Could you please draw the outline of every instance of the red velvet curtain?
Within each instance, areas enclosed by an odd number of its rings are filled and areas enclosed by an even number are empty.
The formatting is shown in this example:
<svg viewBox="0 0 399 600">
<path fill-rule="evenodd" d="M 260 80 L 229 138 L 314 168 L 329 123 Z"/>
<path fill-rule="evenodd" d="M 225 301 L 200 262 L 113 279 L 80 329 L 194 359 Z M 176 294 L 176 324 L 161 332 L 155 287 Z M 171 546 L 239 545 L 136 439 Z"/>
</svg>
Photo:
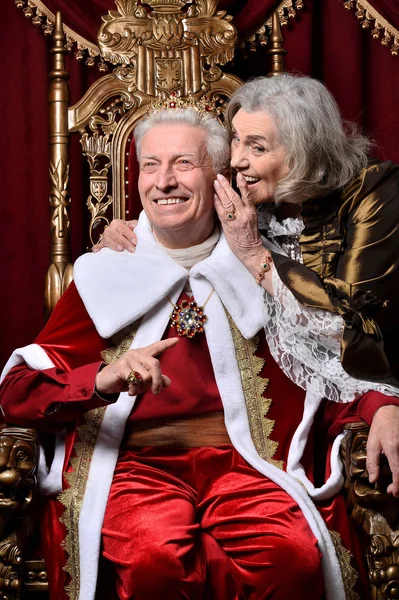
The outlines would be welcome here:
<svg viewBox="0 0 399 600">
<path fill-rule="evenodd" d="M 0 230 L 2 287 L 0 293 L 0 338 L 1 342 L 0 363 L 4 363 L 14 348 L 31 342 L 43 325 L 44 280 L 49 261 L 48 159 L 47 142 L 47 103 L 48 39 L 15 6 L 12 0 L 6 0 L 2 5 L 2 30 L 0 38 L 0 53 L 2 84 L 0 99 L 1 128 L 0 163 Z M 341 0 L 304 1 L 304 10 L 285 27 L 285 46 L 288 52 L 286 63 L 287 70 L 309 74 L 324 81 L 336 98 L 345 118 L 356 121 L 377 140 L 375 154 L 399 162 L 399 117 L 397 107 L 399 92 L 399 57 L 392 56 L 389 50 L 371 37 L 370 32 L 360 27 L 354 12 L 346 11 Z M 58 9 L 63 10 L 65 23 L 93 43 L 101 16 L 114 7 L 114 0 L 45 0 L 45 5 L 54 12 Z M 79 136 L 72 136 L 71 149 L 72 240 L 73 260 L 86 249 L 87 242 L 83 162 L 79 159 Z M 241 35 L 253 32 L 261 25 L 277 3 L 273 0 L 220 0 L 218 7 L 234 15 L 234 21 Z M 236 58 L 224 69 L 246 79 L 251 76 L 266 74 L 268 70 L 267 48 L 260 48 L 257 52 L 237 53 Z M 71 76 L 71 102 L 75 103 L 91 83 L 101 75 L 96 68 L 78 63 L 71 55 L 66 62 Z M 399 28 L 399 8 L 394 0 L 368 0 L 394 27 Z"/>
<path fill-rule="evenodd" d="M 368 3 L 384 18 L 396 29 L 399 30 L 399 5 L 397 0 L 368 0 Z"/>
</svg>

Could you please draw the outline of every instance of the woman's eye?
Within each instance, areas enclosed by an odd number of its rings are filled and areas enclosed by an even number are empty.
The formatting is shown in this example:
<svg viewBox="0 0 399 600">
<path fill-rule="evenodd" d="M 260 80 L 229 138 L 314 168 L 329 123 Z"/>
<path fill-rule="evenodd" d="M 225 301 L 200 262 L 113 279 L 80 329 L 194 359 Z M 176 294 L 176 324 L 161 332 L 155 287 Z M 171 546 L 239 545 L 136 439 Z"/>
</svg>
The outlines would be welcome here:
<svg viewBox="0 0 399 600">
<path fill-rule="evenodd" d="M 232 140 L 234 143 L 238 143 L 240 141 L 238 136 L 237 135 L 233 135 Z"/>
<path fill-rule="evenodd" d="M 255 153 L 260 154 L 265 152 L 265 148 L 264 148 L 260 146 L 253 146 L 252 148 Z"/>
</svg>

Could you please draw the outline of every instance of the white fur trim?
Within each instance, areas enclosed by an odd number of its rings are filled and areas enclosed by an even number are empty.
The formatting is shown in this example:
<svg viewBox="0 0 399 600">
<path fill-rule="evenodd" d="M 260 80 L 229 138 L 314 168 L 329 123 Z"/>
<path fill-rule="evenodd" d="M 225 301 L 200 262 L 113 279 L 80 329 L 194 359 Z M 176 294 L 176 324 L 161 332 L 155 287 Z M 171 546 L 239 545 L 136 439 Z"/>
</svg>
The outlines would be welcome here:
<svg viewBox="0 0 399 600">
<path fill-rule="evenodd" d="M 62 473 L 65 454 L 65 438 L 63 433 L 56 435 L 56 442 L 54 458 L 49 471 L 46 466 L 43 448 L 40 445 L 40 453 L 38 471 L 38 487 L 42 494 L 47 495 L 51 495 L 59 493 L 62 488 Z M 37 344 L 32 344 L 22 348 L 16 349 L 6 364 L 3 370 L 0 381 L 2 381 L 7 374 L 13 367 L 25 362 L 30 369 L 37 370 L 44 370 L 54 368 L 54 364 L 44 350 Z"/>
<path fill-rule="evenodd" d="M 223 235 L 210 256 L 193 267 L 189 272 L 171 259 L 162 247 L 158 245 L 152 233 L 150 223 L 142 211 L 136 231 L 138 235 L 138 243 L 134 254 L 127 251 L 120 253 L 105 249 L 98 253 L 89 253 L 77 259 L 74 269 L 74 281 L 87 311 L 100 335 L 107 338 L 127 325 L 142 317 L 176 289 L 182 290 L 189 274 L 191 285 L 194 279 L 207 279 L 215 288 L 216 292 L 222 300 L 242 334 L 247 338 L 253 337 L 263 326 L 263 298 L 262 289 L 248 271 L 230 250 Z M 199 294 L 195 299 L 202 303 L 206 298 Z"/>
<path fill-rule="evenodd" d="M 315 415 L 320 405 L 322 398 L 317 396 L 311 392 L 307 391 L 305 399 L 303 418 L 292 439 L 287 460 L 287 473 L 297 480 L 301 482 L 311 497 L 316 501 L 320 501 L 328 499 L 339 492 L 342 487 L 344 480 L 342 472 L 342 463 L 339 456 L 339 451 L 340 443 L 345 434 L 340 434 L 335 440 L 331 452 L 330 464 L 331 468 L 331 474 L 322 487 L 316 488 L 306 475 L 305 471 L 300 461 L 301 461 L 306 445 L 311 427 L 313 423 Z"/>
<path fill-rule="evenodd" d="M 205 329 L 216 380 L 224 407 L 226 426 L 232 442 L 237 450 L 251 465 L 284 489 L 297 502 L 317 539 L 322 555 L 327 600 L 342 600 L 345 596 L 341 573 L 333 544 L 324 521 L 303 487 L 288 474 L 261 459 L 257 453 L 251 438 L 241 380 L 230 329 L 223 304 L 244 336 L 249 339 L 263 327 L 263 297 L 262 290 L 228 248 L 225 240 L 221 239 L 211 256 L 194 267 L 190 272 L 190 283 L 197 301 L 203 303 L 214 286 L 216 290 L 205 307 L 208 318 Z M 97 254 L 86 255 L 79 260 L 75 269 L 75 280 L 83 301 L 101 336 L 106 337 L 145 314 L 134 340 L 133 347 L 139 347 L 160 339 L 166 327 L 171 310 L 166 294 L 175 302 L 187 279 L 187 272 L 172 261 L 153 240 L 146 217 L 140 217 L 140 240 L 135 255 L 103 251 Z M 95 594 L 102 525 L 108 496 L 125 424 L 135 400 L 122 393 L 116 404 L 107 408 L 92 459 L 79 522 L 81 586 L 79 600 L 93 600 Z"/>
<path fill-rule="evenodd" d="M 62 475 L 65 458 L 65 432 L 60 432 L 55 437 L 55 450 L 53 460 L 49 471 L 46 465 L 44 451 L 43 447 L 40 444 L 40 452 L 38 470 L 38 487 L 41 494 L 46 496 L 57 495 L 62 491 Z"/>
<path fill-rule="evenodd" d="M 251 437 L 241 379 L 230 329 L 224 310 L 217 297 L 210 300 L 208 312 L 209 319 L 212 301 L 212 320 L 217 319 L 218 327 L 205 327 L 206 335 L 216 380 L 224 408 L 226 427 L 233 445 L 245 460 L 255 468 L 273 481 L 289 494 L 298 504 L 316 538 L 321 552 L 326 591 L 328 600 L 342 600 L 345 596 L 341 572 L 335 549 L 326 525 L 317 509 L 302 486 L 288 474 L 262 459 L 256 451 Z"/>
<path fill-rule="evenodd" d="M 329 532 L 320 514 L 302 486 L 289 475 L 260 458 L 253 444 L 250 433 L 243 390 L 232 338 L 224 308 L 217 295 L 213 294 L 206 307 L 208 321 L 205 326 L 205 331 L 218 387 L 224 407 L 226 426 L 232 442 L 240 454 L 255 468 L 280 486 L 297 502 L 318 542 L 321 552 L 328 600 L 341 600 L 344 596 L 344 589 L 339 565 Z M 122 394 L 117 404 L 107 408 L 106 414 L 92 461 L 88 483 L 79 522 L 81 553 L 81 587 L 79 600 L 92 600 L 95 594 L 97 570 L 96 566 L 100 546 L 102 522 L 124 426 L 133 402 Z M 136 335 L 134 342 L 135 347 L 160 339 L 167 323 L 170 311 L 167 301 L 163 300 L 160 305 L 148 314 L 143 321 Z M 195 296 L 209 293 L 212 288 L 211 284 L 203 278 L 193 278 L 192 283 Z M 172 294 L 173 301 L 180 293 L 178 287 Z M 108 416 L 112 413 L 112 419 Z"/>
<path fill-rule="evenodd" d="M 92 458 L 86 490 L 81 510 L 79 522 L 80 556 L 80 570 L 81 584 L 79 600 L 91 600 L 95 594 L 101 538 L 101 530 L 110 488 L 126 421 L 134 405 L 136 397 L 129 397 L 126 392 L 120 394 L 118 401 L 114 404 L 107 407 Z M 136 334 L 131 347 L 136 348 L 143 347 L 161 339 L 169 320 L 171 309 L 169 302 L 165 300 L 154 310 L 149 312 L 144 318 Z"/>
<path fill-rule="evenodd" d="M 55 367 L 53 363 L 45 351 L 37 344 L 32 344 L 25 347 L 16 349 L 9 358 L 3 370 L 0 379 L 1 383 L 9 371 L 14 367 L 24 362 L 33 370 L 43 370 Z"/>
</svg>

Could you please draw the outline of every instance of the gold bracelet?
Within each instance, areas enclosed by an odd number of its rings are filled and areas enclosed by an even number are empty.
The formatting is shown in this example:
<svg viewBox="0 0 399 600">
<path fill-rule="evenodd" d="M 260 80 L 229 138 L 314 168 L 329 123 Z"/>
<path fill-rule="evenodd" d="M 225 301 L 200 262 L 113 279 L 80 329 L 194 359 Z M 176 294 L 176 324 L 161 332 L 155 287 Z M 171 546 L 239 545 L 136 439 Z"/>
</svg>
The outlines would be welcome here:
<svg viewBox="0 0 399 600">
<path fill-rule="evenodd" d="M 273 261 L 271 254 L 269 251 L 267 251 L 265 257 L 264 261 L 261 263 L 259 272 L 256 276 L 255 278 L 257 283 L 260 284 L 265 274 L 266 273 L 270 270 L 271 266 L 270 266 Z"/>
</svg>

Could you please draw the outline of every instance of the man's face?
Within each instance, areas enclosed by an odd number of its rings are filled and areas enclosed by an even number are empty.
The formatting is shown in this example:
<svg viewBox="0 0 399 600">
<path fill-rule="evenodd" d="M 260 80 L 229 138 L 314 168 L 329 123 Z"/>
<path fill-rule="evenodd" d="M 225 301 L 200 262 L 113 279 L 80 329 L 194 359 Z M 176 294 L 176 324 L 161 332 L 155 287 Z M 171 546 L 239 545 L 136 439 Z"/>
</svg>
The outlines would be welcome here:
<svg viewBox="0 0 399 600">
<path fill-rule="evenodd" d="M 153 227 L 154 234 L 163 245 L 169 248 L 186 248 L 204 242 L 211 234 L 214 227 L 215 215 L 213 205 L 213 183 L 215 176 L 211 160 L 206 149 L 206 134 L 202 129 L 186 124 L 164 124 L 155 126 L 143 136 L 141 144 L 141 153 L 139 158 L 140 170 L 138 185 L 139 193 L 144 210 Z"/>
</svg>

